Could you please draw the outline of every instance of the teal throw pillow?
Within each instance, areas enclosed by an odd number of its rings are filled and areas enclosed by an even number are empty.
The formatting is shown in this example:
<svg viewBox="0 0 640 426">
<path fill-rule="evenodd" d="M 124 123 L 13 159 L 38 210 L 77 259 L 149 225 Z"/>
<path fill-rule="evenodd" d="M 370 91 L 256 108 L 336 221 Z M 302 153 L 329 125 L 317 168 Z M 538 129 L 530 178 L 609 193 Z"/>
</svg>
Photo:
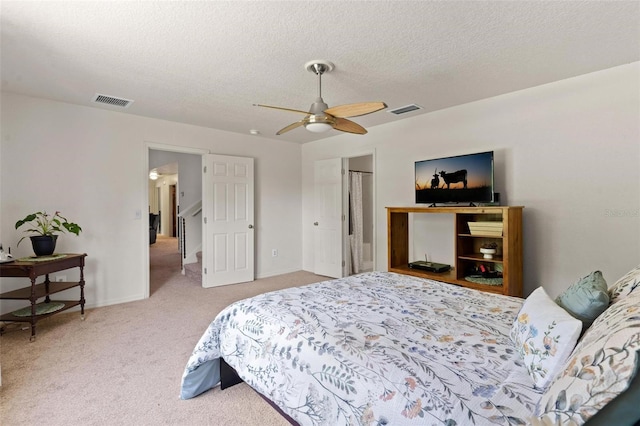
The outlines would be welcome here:
<svg viewBox="0 0 640 426">
<path fill-rule="evenodd" d="M 607 284 L 602 275 L 601 271 L 595 271 L 580 279 L 574 283 L 566 290 L 555 299 L 556 303 L 562 307 L 573 316 L 583 322 L 583 330 L 590 326 L 593 321 L 609 306 L 609 296 Z"/>
</svg>

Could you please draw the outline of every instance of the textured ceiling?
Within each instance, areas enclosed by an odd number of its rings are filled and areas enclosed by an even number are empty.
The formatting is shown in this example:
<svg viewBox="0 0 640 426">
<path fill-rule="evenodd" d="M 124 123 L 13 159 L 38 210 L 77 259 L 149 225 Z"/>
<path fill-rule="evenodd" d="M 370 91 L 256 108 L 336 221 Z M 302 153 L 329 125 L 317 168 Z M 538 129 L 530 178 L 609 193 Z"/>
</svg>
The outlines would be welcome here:
<svg viewBox="0 0 640 426">
<path fill-rule="evenodd" d="M 5 91 L 248 134 L 250 129 L 258 129 L 262 136 L 303 143 L 340 134 L 336 130 L 316 135 L 299 128 L 277 137 L 277 130 L 302 118 L 299 114 L 255 107 L 254 102 L 307 110 L 317 95 L 317 77 L 303 68 L 306 62 L 313 59 L 331 60 L 337 68 L 323 78 L 323 98 L 330 106 L 367 101 L 385 101 L 391 109 L 415 103 L 425 108 L 399 117 L 384 111 L 353 119 L 366 128 L 396 120 L 640 60 L 640 1 L 512 1 L 372 1 L 271 1 L 77 2 L 16 2 L 2 0 L 1 5 L 1 89 Z M 135 100 L 128 109 L 92 104 L 95 92 Z"/>
</svg>

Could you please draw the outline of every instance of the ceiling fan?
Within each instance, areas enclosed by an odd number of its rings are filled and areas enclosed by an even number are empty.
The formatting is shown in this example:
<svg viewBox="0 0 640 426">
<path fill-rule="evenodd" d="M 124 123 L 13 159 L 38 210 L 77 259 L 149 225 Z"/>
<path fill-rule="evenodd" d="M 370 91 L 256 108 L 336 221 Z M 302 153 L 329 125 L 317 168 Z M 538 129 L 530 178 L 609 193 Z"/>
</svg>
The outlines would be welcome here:
<svg viewBox="0 0 640 426">
<path fill-rule="evenodd" d="M 367 130 L 358 124 L 346 118 L 366 115 L 383 109 L 388 106 L 383 102 L 367 102 L 341 105 L 329 108 L 322 98 L 322 75 L 334 69 L 334 64 L 330 62 L 322 60 L 313 60 L 305 64 L 305 68 L 310 72 L 315 73 L 318 77 L 318 96 L 316 100 L 307 111 L 260 104 L 253 104 L 257 106 L 288 111 L 306 115 L 302 120 L 295 122 L 278 131 L 276 134 L 280 135 L 303 125 L 309 132 L 320 133 L 333 129 L 345 132 L 357 134 L 366 134 Z"/>
</svg>

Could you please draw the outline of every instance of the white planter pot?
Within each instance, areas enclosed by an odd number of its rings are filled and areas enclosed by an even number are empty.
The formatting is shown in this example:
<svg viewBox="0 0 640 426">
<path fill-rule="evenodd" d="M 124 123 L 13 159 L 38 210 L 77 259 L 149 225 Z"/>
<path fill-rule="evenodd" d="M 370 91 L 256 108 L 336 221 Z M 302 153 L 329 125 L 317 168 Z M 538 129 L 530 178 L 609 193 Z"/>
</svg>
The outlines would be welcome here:
<svg viewBox="0 0 640 426">
<path fill-rule="evenodd" d="M 480 248 L 480 251 L 485 259 L 492 259 L 496 252 L 496 249 L 482 248 Z"/>
</svg>

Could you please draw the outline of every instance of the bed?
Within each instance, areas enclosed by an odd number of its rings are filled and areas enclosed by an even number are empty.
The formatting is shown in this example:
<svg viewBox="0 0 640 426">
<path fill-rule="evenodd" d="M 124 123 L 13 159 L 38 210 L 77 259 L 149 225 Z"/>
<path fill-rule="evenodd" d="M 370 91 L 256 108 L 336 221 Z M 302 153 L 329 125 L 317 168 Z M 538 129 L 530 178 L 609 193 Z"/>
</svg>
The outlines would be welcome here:
<svg viewBox="0 0 640 426">
<path fill-rule="evenodd" d="M 615 304 L 597 319 L 576 345 L 583 324 L 573 318 L 554 318 L 549 309 L 563 308 L 534 304 L 533 295 L 526 299 L 486 293 L 425 279 L 386 272 L 373 272 L 264 294 L 232 304 L 218 315 L 199 340 L 185 368 L 180 397 L 187 400 L 219 384 L 221 359 L 234 369 L 239 377 L 297 423 L 304 425 L 367 424 L 439 425 L 552 423 L 581 424 L 595 416 L 606 405 L 629 389 L 635 374 L 635 355 L 640 345 L 638 330 L 640 318 L 627 312 L 640 306 L 640 293 L 626 290 L 640 274 L 637 267 L 623 290 L 607 290 L 618 296 Z M 593 394 L 595 388 L 606 382 L 607 395 Z M 561 357 L 554 366 L 549 363 L 556 355 Z M 600 328 L 608 330 L 605 339 Z M 623 413 L 619 407 L 613 415 Z"/>
</svg>

